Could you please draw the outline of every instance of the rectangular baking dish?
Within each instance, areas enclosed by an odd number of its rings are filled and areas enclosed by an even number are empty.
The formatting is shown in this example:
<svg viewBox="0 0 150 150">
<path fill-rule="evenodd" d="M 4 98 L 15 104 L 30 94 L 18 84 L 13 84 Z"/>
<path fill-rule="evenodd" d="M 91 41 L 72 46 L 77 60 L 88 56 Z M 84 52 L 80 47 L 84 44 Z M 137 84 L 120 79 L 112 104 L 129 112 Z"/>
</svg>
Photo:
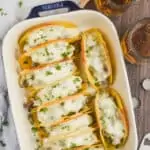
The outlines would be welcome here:
<svg viewBox="0 0 150 150">
<path fill-rule="evenodd" d="M 33 150 L 35 145 L 35 141 L 33 139 L 31 131 L 31 127 L 27 118 L 27 111 L 23 108 L 24 96 L 24 91 L 19 87 L 18 80 L 17 67 L 17 63 L 15 55 L 16 54 L 17 46 L 18 39 L 22 32 L 28 28 L 34 25 L 45 22 L 57 20 L 71 21 L 79 26 L 81 30 L 86 30 L 86 29 L 95 27 L 100 29 L 106 37 L 112 52 L 113 57 L 115 60 L 115 80 L 112 86 L 115 89 L 120 93 L 124 100 L 125 105 L 127 110 L 129 121 L 129 127 L 130 131 L 128 140 L 125 146 L 118 150 L 137 150 L 137 134 L 135 120 L 134 116 L 133 107 L 129 85 L 123 56 L 117 32 L 112 22 L 106 17 L 102 14 L 95 11 L 87 10 L 80 10 L 78 11 L 70 12 L 64 14 L 32 19 L 26 20 L 16 25 L 9 31 L 4 40 L 3 45 L 3 57 L 5 70 L 8 89 L 10 102 L 11 107 L 16 128 L 18 138 L 20 145 L 21 150 Z"/>
</svg>

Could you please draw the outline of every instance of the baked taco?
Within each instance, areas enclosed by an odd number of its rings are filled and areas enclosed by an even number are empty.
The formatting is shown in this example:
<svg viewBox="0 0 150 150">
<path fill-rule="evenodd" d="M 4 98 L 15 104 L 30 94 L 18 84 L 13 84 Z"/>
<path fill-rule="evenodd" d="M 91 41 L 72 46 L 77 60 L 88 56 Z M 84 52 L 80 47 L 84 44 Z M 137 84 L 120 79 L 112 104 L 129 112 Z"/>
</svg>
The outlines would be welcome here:
<svg viewBox="0 0 150 150">
<path fill-rule="evenodd" d="M 65 134 L 67 135 L 56 136 L 48 137 L 43 139 L 39 148 L 39 150 L 47 149 L 60 150 L 85 150 L 91 148 L 95 148 L 93 147 L 98 146 L 102 148 L 102 145 L 98 144 L 100 143 L 100 140 L 98 136 L 97 128 L 93 127 L 84 127 L 86 128 L 81 128 L 81 129 L 76 131 L 76 132 Z"/>
<path fill-rule="evenodd" d="M 74 41 L 80 38 L 79 37 L 80 32 L 75 24 L 71 23 L 72 22 L 62 21 L 53 21 L 51 22 L 44 23 L 42 24 L 36 25 L 26 30 L 20 37 L 19 41 L 18 41 L 20 52 L 23 53 L 29 51 L 34 47 L 38 45 L 42 44 L 46 42 L 53 41 L 59 39 L 71 39 L 71 41 Z"/>
<path fill-rule="evenodd" d="M 82 41 L 81 46 L 82 50 L 81 55 L 81 64 L 83 67 L 83 69 L 89 81 L 94 88 L 99 89 L 99 88 L 112 83 L 112 70 L 111 66 L 109 53 L 107 47 L 106 42 L 105 42 L 101 32 L 97 29 L 94 28 L 87 31 L 83 32 L 82 37 Z"/>
<path fill-rule="evenodd" d="M 66 98 L 56 100 L 52 102 L 44 103 L 43 105 L 34 108 L 29 111 L 30 116 L 32 119 L 35 126 L 42 126 L 47 127 L 56 125 L 56 124 L 64 122 L 66 120 L 72 118 L 70 117 L 75 117 L 79 115 L 80 115 L 80 113 L 86 112 L 92 109 L 92 104 L 94 97 L 93 95 L 82 93 L 71 96 L 65 97 Z"/>
<path fill-rule="evenodd" d="M 22 71 L 19 76 L 19 81 L 20 87 L 24 87 L 25 88 L 29 87 L 40 86 L 53 83 L 62 79 L 72 74 L 77 71 L 77 68 L 73 60 L 71 59 L 67 59 L 69 60 L 61 61 L 58 63 L 48 64 L 40 67 L 36 67 L 32 69 L 27 69 Z"/>
<path fill-rule="evenodd" d="M 118 93 L 113 89 L 106 89 L 108 90 L 103 90 L 98 93 L 97 93 L 95 101 L 95 108 L 96 116 L 100 131 L 101 138 L 105 148 L 110 148 L 114 149 L 122 146 L 126 143 L 128 137 L 129 129 L 128 121 L 126 112 L 122 99 Z"/>
<path fill-rule="evenodd" d="M 71 42 L 70 44 L 67 39 L 65 40 L 56 40 L 52 42 L 48 42 L 43 44 L 39 46 L 34 47 L 33 49 L 28 52 L 26 52 L 20 56 L 18 60 L 21 68 L 24 69 L 30 69 L 36 66 L 58 62 L 72 57 L 75 53 L 76 49 L 75 44 L 74 46 Z"/>
<path fill-rule="evenodd" d="M 68 77 L 67 78 L 53 84 L 48 84 L 50 85 L 36 87 L 32 88 L 28 88 L 27 97 L 28 97 L 27 99 L 26 106 L 29 107 L 36 107 L 41 105 L 45 103 L 54 103 L 52 102 L 63 98 L 68 96 L 75 95 L 75 97 L 77 93 L 83 93 L 84 91 L 96 93 L 94 92 L 96 91 L 91 88 L 91 91 L 87 91 L 87 83 L 84 83 L 81 77 L 77 75 L 73 75 Z"/>
</svg>

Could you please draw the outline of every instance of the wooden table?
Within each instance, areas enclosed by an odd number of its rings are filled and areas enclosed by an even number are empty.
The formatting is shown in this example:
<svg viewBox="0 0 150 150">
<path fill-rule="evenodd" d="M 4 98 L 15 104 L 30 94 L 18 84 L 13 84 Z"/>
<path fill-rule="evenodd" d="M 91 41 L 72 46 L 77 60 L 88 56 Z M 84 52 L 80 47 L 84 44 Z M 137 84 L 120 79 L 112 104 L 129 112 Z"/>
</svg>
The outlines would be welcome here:
<svg viewBox="0 0 150 150">
<path fill-rule="evenodd" d="M 129 79 L 131 90 L 132 92 L 132 96 L 137 97 L 140 101 L 140 105 L 139 107 L 135 109 L 136 120 L 138 133 L 139 141 L 140 142 L 142 138 L 146 133 L 150 132 L 150 92 L 145 92 L 141 86 L 141 84 L 142 80 L 146 78 L 150 78 L 150 65 L 145 64 L 145 65 L 140 66 L 132 65 L 128 63 L 126 63 Z M 137 3 L 132 5 L 122 16 L 111 19 L 114 23 L 115 24 L 117 29 L 120 36 L 121 37 L 128 28 L 139 20 L 144 18 L 145 17 L 150 17 L 150 0 L 141 0 L 141 1 Z M 93 0 L 91 0 L 91 1 L 87 6 L 88 9 L 95 9 L 94 3 Z"/>
</svg>

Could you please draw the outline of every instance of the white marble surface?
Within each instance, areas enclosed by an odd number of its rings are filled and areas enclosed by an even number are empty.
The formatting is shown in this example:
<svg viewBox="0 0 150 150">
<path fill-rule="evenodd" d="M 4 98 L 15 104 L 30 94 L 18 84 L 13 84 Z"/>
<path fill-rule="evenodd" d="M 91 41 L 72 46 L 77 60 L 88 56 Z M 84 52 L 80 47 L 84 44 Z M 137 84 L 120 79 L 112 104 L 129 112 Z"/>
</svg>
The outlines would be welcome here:
<svg viewBox="0 0 150 150">
<path fill-rule="evenodd" d="M 27 17 L 30 10 L 33 7 L 40 4 L 58 1 L 61 1 L 59 0 L 21 0 L 23 3 L 22 7 L 20 8 L 18 4 L 20 0 L 0 0 L 0 11 L 2 7 L 3 9 L 3 11 L 8 14 L 5 16 L 1 16 L 0 14 L 0 88 L 7 89 L 4 72 L 2 58 L 2 51 L 1 49 L 2 45 L 2 41 L 5 35 L 10 28 L 15 24 L 20 21 L 25 19 Z M 11 109 L 9 107 L 8 112 L 8 119 L 9 125 L 4 127 L 3 135 L 0 134 L 0 141 L 2 138 L 6 144 L 5 148 L 0 146 L 0 150 L 19 150 L 19 147 L 17 141 L 17 137 L 15 133 L 15 127 L 13 122 L 13 118 L 11 113 Z M 80 2 L 78 1 L 86 1 L 84 0 L 72 0 L 74 1 L 78 3 Z M 4 107 L 0 102 L 0 110 L 2 106 L 3 109 Z M 1 15 L 1 10 L 0 13 Z M 2 102 L 1 98 L 0 99 Z M 87 1 L 89 0 L 85 0 Z"/>
</svg>

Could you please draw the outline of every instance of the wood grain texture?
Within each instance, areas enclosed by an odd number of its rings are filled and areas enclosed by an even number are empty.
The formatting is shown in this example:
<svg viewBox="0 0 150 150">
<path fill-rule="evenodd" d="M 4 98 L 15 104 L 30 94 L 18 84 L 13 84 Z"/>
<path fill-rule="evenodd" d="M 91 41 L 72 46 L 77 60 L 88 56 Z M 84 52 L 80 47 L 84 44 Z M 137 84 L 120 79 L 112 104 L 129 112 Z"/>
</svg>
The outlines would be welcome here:
<svg viewBox="0 0 150 150">
<path fill-rule="evenodd" d="M 137 126 L 139 140 L 139 144 L 142 139 L 142 138 L 146 133 L 150 132 L 150 92 L 144 91 L 144 90 L 141 85 L 142 81 L 146 78 L 150 78 L 150 63 L 141 65 L 141 66 L 132 65 L 126 62 L 126 66 L 127 68 L 129 81 L 132 93 L 132 96 L 138 98 L 140 101 L 140 105 L 139 107 L 135 109 L 135 113 Z M 146 17 L 150 17 L 150 0 L 142 0 L 132 5 L 122 16 L 111 18 L 115 25 L 121 38 L 122 36 L 128 28 L 137 22 L 137 21 L 142 19 Z M 91 0 L 91 1 L 87 6 L 88 9 L 96 9 L 94 5 L 94 4 L 93 0 Z"/>
</svg>

